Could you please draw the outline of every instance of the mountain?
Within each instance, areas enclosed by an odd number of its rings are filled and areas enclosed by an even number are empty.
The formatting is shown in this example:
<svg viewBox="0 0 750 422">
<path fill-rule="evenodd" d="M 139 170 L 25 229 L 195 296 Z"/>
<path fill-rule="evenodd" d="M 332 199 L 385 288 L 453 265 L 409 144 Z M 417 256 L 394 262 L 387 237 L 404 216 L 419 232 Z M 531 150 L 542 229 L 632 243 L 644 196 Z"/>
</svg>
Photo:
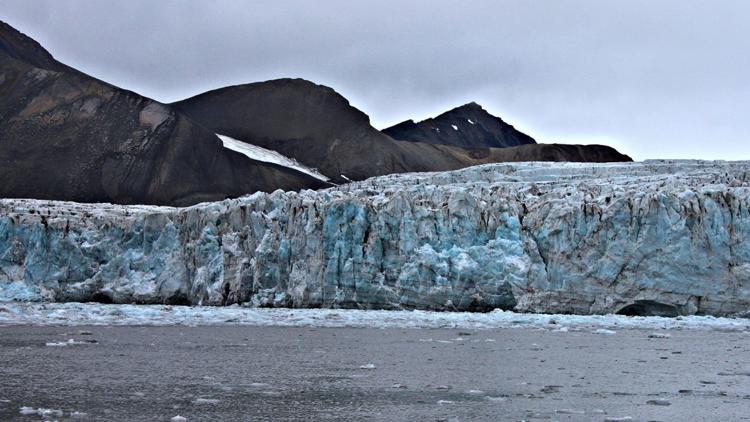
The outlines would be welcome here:
<svg viewBox="0 0 750 422">
<path fill-rule="evenodd" d="M 0 197 L 54 199 L 84 202 L 99 202 L 185 205 L 237 196 L 261 190 L 316 188 L 326 186 L 323 182 L 304 173 L 277 165 L 253 160 L 242 154 L 226 148 L 213 132 L 192 121 L 169 106 L 98 80 L 59 62 L 36 42 L 5 23 L 0 21 Z"/>
<path fill-rule="evenodd" d="M 269 81 L 221 88 L 172 104 L 175 109 L 215 132 L 249 143 L 277 151 L 310 167 L 316 168 L 336 182 L 359 180 L 379 175 L 404 172 L 456 169 L 467 165 L 443 147 L 416 143 L 398 142 L 371 126 L 367 115 L 349 104 L 348 100 L 330 88 L 302 79 L 280 79 Z"/>
<path fill-rule="evenodd" d="M 459 107 L 432 120 L 453 133 L 428 139 L 396 140 L 371 126 L 369 117 L 332 89 L 300 79 L 283 79 L 217 89 L 173 104 L 163 104 L 99 80 L 59 62 L 37 42 L 0 21 L 0 197 L 50 199 L 89 202 L 135 203 L 183 206 L 261 191 L 315 189 L 345 182 L 394 173 L 453 170 L 478 164 L 502 161 L 630 161 L 628 157 L 606 146 L 540 145 L 475 104 Z"/>
<path fill-rule="evenodd" d="M 607 146 L 542 145 L 490 114 L 474 103 L 450 111 L 435 119 L 446 125 L 451 135 L 421 142 L 420 139 L 396 140 L 372 127 L 367 115 L 349 104 L 347 100 L 331 88 L 300 79 L 280 79 L 263 82 L 220 88 L 171 104 L 175 109 L 217 133 L 279 152 L 321 172 L 337 183 L 393 173 L 452 170 L 483 163 L 505 161 L 630 161 L 632 159 Z M 460 130 L 454 130 L 450 125 L 456 125 Z M 497 148 L 498 144 L 508 148 Z"/>
<path fill-rule="evenodd" d="M 498 117 L 491 115 L 477 103 L 472 102 L 448 111 L 436 117 L 416 123 L 412 120 L 407 120 L 382 131 L 396 140 L 423 142 L 434 144 L 449 145 L 467 148 L 502 148 L 536 143 L 534 139 L 518 130 Z"/>
</svg>

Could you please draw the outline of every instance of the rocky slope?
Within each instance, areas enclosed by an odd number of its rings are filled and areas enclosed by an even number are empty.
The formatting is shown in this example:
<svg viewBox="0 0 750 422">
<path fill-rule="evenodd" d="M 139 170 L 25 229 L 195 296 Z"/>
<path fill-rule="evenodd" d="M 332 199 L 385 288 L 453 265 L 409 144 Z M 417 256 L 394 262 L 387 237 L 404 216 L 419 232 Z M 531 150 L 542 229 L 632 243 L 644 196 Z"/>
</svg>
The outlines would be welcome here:
<svg viewBox="0 0 750 422">
<path fill-rule="evenodd" d="M 518 130 L 498 117 L 491 115 L 477 103 L 472 102 L 448 111 L 436 117 L 416 123 L 412 120 L 408 120 L 383 130 L 384 133 L 398 140 L 457 146 L 467 148 L 502 148 L 536 143 L 534 139 Z"/>
<path fill-rule="evenodd" d="M 406 308 L 449 310 L 484 310 L 498 308 L 540 312 L 668 315 L 695 314 L 724 315 L 747 311 L 750 306 L 750 162 L 687 162 L 616 164 L 492 164 L 450 172 L 385 176 L 322 191 L 258 193 L 251 196 L 185 208 L 101 205 L 29 200 L 0 200 L 0 295 L 3 299 L 161 303 L 187 303 L 209 305 L 244 303 L 255 306 Z"/>
<path fill-rule="evenodd" d="M 195 123 L 168 106 L 100 81 L 58 62 L 36 42 L 0 21 L 0 197 L 60 199 L 90 202 L 141 203 L 183 205 L 235 196 L 262 190 L 313 188 L 324 186 L 319 180 L 299 172 L 271 164 L 257 162 L 225 148 L 213 132 Z"/>
</svg>

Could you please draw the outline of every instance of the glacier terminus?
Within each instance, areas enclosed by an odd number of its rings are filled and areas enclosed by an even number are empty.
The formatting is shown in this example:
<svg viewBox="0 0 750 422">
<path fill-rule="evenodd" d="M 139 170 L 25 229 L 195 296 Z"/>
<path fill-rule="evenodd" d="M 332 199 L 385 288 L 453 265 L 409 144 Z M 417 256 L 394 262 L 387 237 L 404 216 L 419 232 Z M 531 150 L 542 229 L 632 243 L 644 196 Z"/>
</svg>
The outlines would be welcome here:
<svg viewBox="0 0 750 422">
<path fill-rule="evenodd" d="M 261 193 L 183 208 L 79 203 L 23 199 L 0 199 L 0 300 L 209 305 L 241 304 L 256 307 L 407 309 L 458 311 L 512 310 L 521 312 L 674 316 L 697 314 L 719 316 L 740 314 L 750 310 L 750 181 L 750 162 L 657 160 L 633 163 L 593 164 L 553 163 L 488 164 L 450 172 L 405 174 L 377 177 L 318 191 Z"/>
</svg>

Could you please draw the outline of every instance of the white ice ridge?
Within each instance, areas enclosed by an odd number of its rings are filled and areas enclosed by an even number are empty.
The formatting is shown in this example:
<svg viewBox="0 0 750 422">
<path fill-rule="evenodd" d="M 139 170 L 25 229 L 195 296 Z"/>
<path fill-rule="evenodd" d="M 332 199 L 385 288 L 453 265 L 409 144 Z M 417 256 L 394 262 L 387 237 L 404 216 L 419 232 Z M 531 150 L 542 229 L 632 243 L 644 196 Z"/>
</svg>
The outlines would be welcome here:
<svg viewBox="0 0 750 422">
<path fill-rule="evenodd" d="M 475 329 L 518 328 L 541 328 L 559 332 L 585 330 L 593 333 L 616 334 L 617 330 L 630 329 L 657 330 L 715 330 L 741 332 L 750 332 L 750 319 L 701 316 L 687 316 L 675 318 L 657 317 L 629 317 L 618 315 L 573 315 L 527 314 L 498 310 L 486 313 L 460 312 L 353 310 L 331 309 L 283 309 L 249 308 L 234 305 L 225 307 L 152 305 L 115 305 L 88 303 L 40 303 L 0 302 L 0 326 L 17 325 L 59 326 L 100 325 L 144 325 L 155 326 L 174 325 L 197 326 L 232 325 L 294 327 L 331 327 L 428 329 L 441 328 Z M 668 334 L 656 332 L 648 336 L 668 338 Z"/>
<path fill-rule="evenodd" d="M 294 159 L 281 154 L 275 151 L 267 149 L 223 135 L 216 134 L 221 140 L 225 148 L 238 152 L 254 160 L 264 162 L 276 164 L 302 172 L 323 181 L 327 181 L 330 179 L 312 168 L 302 165 Z"/>
<path fill-rule="evenodd" d="M 409 309 L 452 311 L 482 311 L 498 309 L 543 313 L 726 316 L 747 313 L 750 306 L 750 162 L 650 161 L 638 163 L 586 164 L 558 163 L 515 163 L 483 165 L 450 172 L 401 174 L 379 177 L 320 191 L 258 193 L 240 198 L 182 208 L 130 206 L 13 199 L 0 200 L 0 300 L 71 302 L 158 303 L 308 308 Z"/>
</svg>

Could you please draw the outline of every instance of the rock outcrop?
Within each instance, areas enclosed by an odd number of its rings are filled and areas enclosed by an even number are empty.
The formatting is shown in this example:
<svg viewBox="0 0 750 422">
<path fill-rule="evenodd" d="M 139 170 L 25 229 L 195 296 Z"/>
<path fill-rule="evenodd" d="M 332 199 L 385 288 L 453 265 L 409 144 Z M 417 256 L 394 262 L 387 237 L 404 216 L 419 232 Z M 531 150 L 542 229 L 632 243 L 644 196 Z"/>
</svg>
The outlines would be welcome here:
<svg viewBox="0 0 750 422">
<path fill-rule="evenodd" d="M 492 164 L 450 172 L 385 176 L 322 191 L 257 193 L 251 196 L 182 208 L 101 205 L 29 200 L 0 200 L 0 298 L 26 300 L 214 304 L 245 303 L 252 306 L 462 310 L 514 309 L 520 311 L 592 314 L 674 315 L 689 314 L 727 315 L 747 311 L 750 306 L 750 162 L 659 161 L 627 164 Z"/>
</svg>

